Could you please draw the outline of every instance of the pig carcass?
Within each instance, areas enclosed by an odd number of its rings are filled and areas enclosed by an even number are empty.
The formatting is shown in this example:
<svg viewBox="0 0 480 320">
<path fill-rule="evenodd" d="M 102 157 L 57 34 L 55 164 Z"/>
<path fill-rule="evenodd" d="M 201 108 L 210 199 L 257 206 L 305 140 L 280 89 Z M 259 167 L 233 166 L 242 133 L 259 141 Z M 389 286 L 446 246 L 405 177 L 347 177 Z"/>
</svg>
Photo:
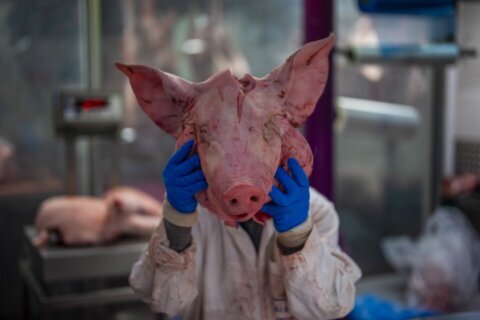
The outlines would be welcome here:
<svg viewBox="0 0 480 320">
<path fill-rule="evenodd" d="M 307 173 L 311 174 L 313 158 L 311 149 L 305 139 L 295 128 L 300 127 L 314 110 L 317 100 L 321 95 L 328 77 L 328 55 L 334 43 L 334 35 L 327 38 L 306 44 L 275 69 L 263 78 L 257 78 L 247 74 L 239 79 L 228 70 L 217 73 L 202 83 L 193 83 L 171 74 L 148 66 L 116 64 L 119 69 L 128 77 L 139 104 L 149 117 L 162 129 L 177 139 L 177 148 L 190 139 L 195 139 L 194 150 L 198 153 L 209 188 L 197 195 L 199 203 L 224 220 L 227 225 L 235 226 L 237 222 L 252 219 L 262 223 L 266 215 L 258 211 L 268 199 L 268 194 L 274 182 L 274 174 L 278 166 L 284 166 L 288 158 L 295 157 Z"/>
<path fill-rule="evenodd" d="M 464 194 L 467 194 L 472 192 L 479 188 L 480 188 L 480 176 L 470 173 L 466 173 L 461 175 L 450 177 L 443 179 L 442 184 L 442 196 L 447 199 Z"/>
<path fill-rule="evenodd" d="M 45 200 L 40 207 L 36 217 L 36 227 L 39 232 L 36 241 L 37 246 L 47 246 L 50 231 L 58 234 L 60 242 L 66 245 L 87 245 L 107 243 L 114 240 L 123 235 L 148 236 L 152 233 L 158 224 L 162 215 L 162 204 L 150 196 L 138 190 L 127 187 L 118 187 L 109 191 L 101 198 L 78 196 L 57 196 Z"/>
</svg>

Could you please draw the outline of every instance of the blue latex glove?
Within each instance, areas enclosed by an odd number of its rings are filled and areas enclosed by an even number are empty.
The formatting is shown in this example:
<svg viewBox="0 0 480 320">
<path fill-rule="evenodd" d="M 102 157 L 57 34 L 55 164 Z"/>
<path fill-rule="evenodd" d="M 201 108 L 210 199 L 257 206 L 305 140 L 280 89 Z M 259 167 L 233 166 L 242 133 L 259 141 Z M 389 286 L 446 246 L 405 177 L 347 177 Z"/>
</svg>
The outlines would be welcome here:
<svg viewBox="0 0 480 320">
<path fill-rule="evenodd" d="M 196 193 L 207 188 L 208 186 L 203 173 L 201 169 L 199 156 L 196 154 L 188 158 L 188 156 L 195 141 L 191 140 L 180 147 L 173 155 L 168 162 L 163 172 L 163 178 L 167 193 L 167 199 L 173 208 L 182 213 L 190 213 L 195 211 L 197 204 L 195 197 Z"/>
<path fill-rule="evenodd" d="M 290 158 L 287 163 L 292 175 L 292 177 L 280 166 L 276 172 L 275 177 L 283 187 L 285 192 L 280 191 L 280 189 L 274 186 L 269 194 L 272 200 L 270 203 L 265 204 L 260 210 L 272 216 L 276 230 L 279 232 L 285 232 L 301 224 L 307 220 L 309 207 L 309 180 L 302 168 L 296 159 Z"/>
</svg>

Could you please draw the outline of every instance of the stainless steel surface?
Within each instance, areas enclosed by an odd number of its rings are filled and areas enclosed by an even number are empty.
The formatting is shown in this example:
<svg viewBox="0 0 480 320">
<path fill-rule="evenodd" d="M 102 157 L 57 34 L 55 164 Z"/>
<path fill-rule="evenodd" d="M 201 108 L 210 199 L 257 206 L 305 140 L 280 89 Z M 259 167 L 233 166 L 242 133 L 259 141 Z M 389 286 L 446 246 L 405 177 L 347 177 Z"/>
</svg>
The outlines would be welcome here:
<svg viewBox="0 0 480 320">
<path fill-rule="evenodd" d="M 393 138 L 408 138 L 414 136 L 418 130 L 420 125 L 420 115 L 417 109 L 410 106 L 384 102 L 346 97 L 337 97 L 337 103 L 340 122 L 341 130 L 350 131 L 355 134 L 359 132 L 372 134 L 376 134 Z"/>
<path fill-rule="evenodd" d="M 131 239 L 127 240 L 121 240 L 112 244 L 108 245 L 84 247 L 66 247 L 62 246 L 41 248 L 36 247 L 33 242 L 36 236 L 36 229 L 32 226 L 28 226 L 24 228 L 24 234 L 26 245 L 26 253 L 29 258 L 33 272 L 44 282 L 49 282 L 53 281 L 122 276 L 128 275 L 132 266 L 146 248 L 148 239 L 136 240 Z"/>
<path fill-rule="evenodd" d="M 425 190 L 422 194 L 423 201 L 422 208 L 422 220 L 425 222 L 428 216 L 439 204 L 440 196 L 441 180 L 443 176 L 443 154 L 444 138 L 445 108 L 445 78 L 446 68 L 460 59 L 464 57 L 471 57 L 476 55 L 475 50 L 461 50 L 459 47 L 456 54 L 453 49 L 450 54 L 445 55 L 439 54 L 434 57 L 430 56 L 421 50 L 417 50 L 419 54 L 415 54 L 415 50 L 403 52 L 400 50 L 398 55 L 394 54 L 387 55 L 381 54 L 380 49 L 361 51 L 365 54 L 355 54 L 350 50 L 341 49 L 337 50 L 340 54 L 347 54 L 353 62 L 362 64 L 369 63 L 379 63 L 384 64 L 395 63 L 415 65 L 419 65 L 430 67 L 432 71 L 431 78 L 432 83 L 431 87 L 432 101 L 431 105 L 427 112 L 427 116 L 429 131 L 427 141 L 431 149 L 425 155 L 427 163 L 429 166 L 423 185 Z"/>
</svg>

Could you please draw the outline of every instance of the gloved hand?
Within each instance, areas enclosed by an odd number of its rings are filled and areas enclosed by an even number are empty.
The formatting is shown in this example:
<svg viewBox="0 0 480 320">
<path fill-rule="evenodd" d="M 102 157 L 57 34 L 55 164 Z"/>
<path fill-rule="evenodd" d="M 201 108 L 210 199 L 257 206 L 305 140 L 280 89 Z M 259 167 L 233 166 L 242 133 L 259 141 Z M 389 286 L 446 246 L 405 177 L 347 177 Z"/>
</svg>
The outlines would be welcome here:
<svg viewBox="0 0 480 320">
<path fill-rule="evenodd" d="M 261 211 L 268 213 L 272 216 L 275 227 L 278 232 L 286 232 L 306 221 L 308 217 L 309 203 L 309 180 L 302 168 L 296 159 L 290 158 L 287 162 L 289 168 L 292 174 L 293 178 L 280 166 L 276 172 L 275 177 L 284 188 L 285 192 L 280 191 L 275 185 L 269 194 L 272 200 L 270 203 L 264 204 Z"/>
<path fill-rule="evenodd" d="M 163 172 L 164 183 L 166 188 L 168 201 L 173 208 L 182 213 L 190 213 L 195 211 L 197 204 L 195 197 L 196 193 L 207 188 L 208 186 L 203 173 L 201 169 L 199 156 L 196 154 L 188 158 L 188 155 L 195 141 L 191 140 L 180 147 L 170 159 L 167 164 Z"/>
</svg>

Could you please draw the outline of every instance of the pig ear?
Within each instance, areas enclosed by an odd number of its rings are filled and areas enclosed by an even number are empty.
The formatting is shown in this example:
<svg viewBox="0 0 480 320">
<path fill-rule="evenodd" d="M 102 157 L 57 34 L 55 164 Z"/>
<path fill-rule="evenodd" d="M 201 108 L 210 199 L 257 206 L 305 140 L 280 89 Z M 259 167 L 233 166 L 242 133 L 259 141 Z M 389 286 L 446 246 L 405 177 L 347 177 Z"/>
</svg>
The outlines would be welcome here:
<svg viewBox="0 0 480 320">
<path fill-rule="evenodd" d="M 291 56 L 281 65 L 272 71 L 266 78 L 271 81 L 273 85 L 277 87 L 279 98 L 283 99 L 284 110 L 287 118 L 293 126 L 297 127 L 302 125 L 305 121 L 313 112 L 317 101 L 323 92 L 328 76 L 329 61 L 328 56 L 334 44 L 335 37 L 332 33 L 330 36 L 324 39 L 308 43 L 302 47 Z"/>
<path fill-rule="evenodd" d="M 127 65 L 116 62 L 116 67 L 128 77 L 139 104 L 146 114 L 162 129 L 173 136 L 178 137 L 182 130 L 181 126 L 182 122 L 182 118 L 187 108 L 192 104 L 196 92 L 195 85 L 185 80 L 165 72 L 143 65 Z"/>
</svg>

